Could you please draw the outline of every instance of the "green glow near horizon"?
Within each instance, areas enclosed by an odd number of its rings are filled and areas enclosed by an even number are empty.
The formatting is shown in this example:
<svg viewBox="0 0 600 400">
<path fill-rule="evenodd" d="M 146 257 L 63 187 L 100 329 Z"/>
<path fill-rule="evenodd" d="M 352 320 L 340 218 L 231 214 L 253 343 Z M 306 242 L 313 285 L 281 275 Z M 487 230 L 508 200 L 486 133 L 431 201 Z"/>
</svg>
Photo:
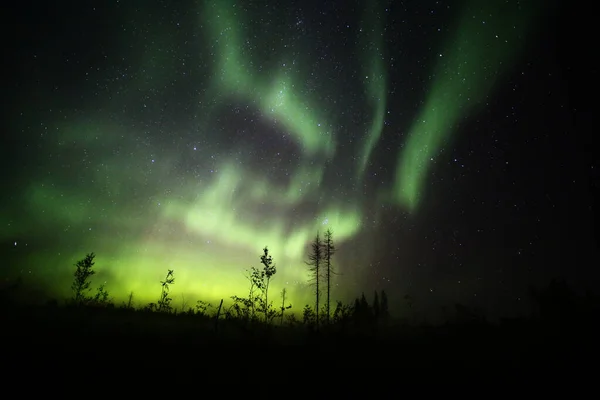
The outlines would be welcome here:
<svg viewBox="0 0 600 400">
<path fill-rule="evenodd" d="M 531 8 L 525 11 L 519 6 L 515 9 L 511 9 L 512 5 L 500 0 L 480 1 L 472 0 L 467 2 L 456 35 L 452 35 L 448 43 L 444 43 L 437 55 L 439 59 L 434 71 L 434 78 L 424 104 L 409 131 L 409 137 L 403 149 L 397 164 L 394 197 L 395 201 L 413 211 L 417 208 L 432 164 L 442 148 L 448 141 L 458 122 L 484 101 L 491 91 L 495 82 L 501 75 L 512 67 L 512 62 L 525 43 L 525 34 L 533 21 L 533 5 L 525 4 Z"/>
</svg>

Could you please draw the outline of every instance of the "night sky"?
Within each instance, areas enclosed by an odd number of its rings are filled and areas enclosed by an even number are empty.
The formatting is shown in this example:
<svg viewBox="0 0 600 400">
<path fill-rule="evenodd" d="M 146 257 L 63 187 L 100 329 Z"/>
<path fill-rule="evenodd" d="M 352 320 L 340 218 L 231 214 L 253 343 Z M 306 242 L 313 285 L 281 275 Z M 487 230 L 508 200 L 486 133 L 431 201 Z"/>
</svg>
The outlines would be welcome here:
<svg viewBox="0 0 600 400">
<path fill-rule="evenodd" d="M 2 92 L 5 114 L 0 152 L 3 175 L 0 222 L 0 238 L 3 280 L 22 276 L 25 282 L 55 296 L 68 296 L 74 262 L 92 251 L 97 254 L 94 284 L 104 283 L 118 302 L 132 290 L 139 302 L 156 301 L 166 269 L 175 269 L 174 301 L 203 299 L 212 302 L 246 293 L 245 269 L 259 264 L 263 246 L 268 246 L 278 268 L 272 290 L 287 288 L 296 311 L 310 301 L 306 265 L 308 244 L 318 232 L 331 227 L 337 245 L 335 298 L 345 300 L 384 289 L 399 312 L 405 294 L 414 297 L 414 308 L 426 314 L 461 301 L 495 315 L 526 309 L 529 287 L 563 275 L 579 288 L 594 285 L 597 245 L 593 237 L 593 180 L 599 171 L 591 156 L 591 77 L 596 73 L 586 18 L 551 1 L 339 1 L 112 1 L 25 2 L 5 11 Z"/>
</svg>

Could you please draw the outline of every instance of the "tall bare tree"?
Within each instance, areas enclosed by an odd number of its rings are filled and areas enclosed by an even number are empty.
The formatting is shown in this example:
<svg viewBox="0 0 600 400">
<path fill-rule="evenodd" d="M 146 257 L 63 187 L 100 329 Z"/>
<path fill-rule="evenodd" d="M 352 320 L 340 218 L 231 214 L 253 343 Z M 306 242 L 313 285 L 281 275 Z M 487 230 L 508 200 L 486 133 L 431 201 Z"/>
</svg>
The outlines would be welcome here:
<svg viewBox="0 0 600 400">
<path fill-rule="evenodd" d="M 320 289 L 321 269 L 324 259 L 324 253 L 323 244 L 317 231 L 317 234 L 310 246 L 310 252 L 308 256 L 308 260 L 306 263 L 310 268 L 310 280 L 313 285 L 315 285 L 315 316 L 317 329 L 319 325 L 319 309 Z"/>
<path fill-rule="evenodd" d="M 332 265 L 332 257 L 336 250 L 333 241 L 333 233 L 331 229 L 327 229 L 324 235 L 323 245 L 324 251 L 325 270 L 326 286 L 326 322 L 329 323 L 330 321 L 330 300 L 331 288 L 332 276 L 335 272 Z"/>
<path fill-rule="evenodd" d="M 289 309 L 293 306 L 291 304 L 287 305 L 286 306 L 287 294 L 287 289 L 285 288 L 284 287 L 281 293 L 282 303 L 281 307 L 280 324 L 283 325 L 284 320 L 284 316 L 285 310 Z"/>
</svg>

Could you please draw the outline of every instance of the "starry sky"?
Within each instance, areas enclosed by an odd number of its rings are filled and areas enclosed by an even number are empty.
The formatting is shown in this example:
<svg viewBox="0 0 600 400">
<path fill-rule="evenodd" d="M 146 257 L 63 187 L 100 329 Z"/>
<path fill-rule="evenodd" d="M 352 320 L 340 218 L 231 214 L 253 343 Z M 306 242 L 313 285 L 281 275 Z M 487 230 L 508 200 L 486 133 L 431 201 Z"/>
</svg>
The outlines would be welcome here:
<svg viewBox="0 0 600 400">
<path fill-rule="evenodd" d="M 426 312 L 460 301 L 494 313 L 516 310 L 526 301 L 528 286 L 562 275 L 576 283 L 591 283 L 585 266 L 598 248 L 593 239 L 592 179 L 598 167 L 586 154 L 592 114 L 582 84 L 594 67 L 576 60 L 587 56 L 572 48 L 584 33 L 564 27 L 570 14 L 554 2 L 498 0 L 430 1 L 312 1 L 118 1 L 110 0 L 15 6 L 7 16 L 6 72 L 2 76 L 5 111 L 1 153 L 3 175 L 0 222 L 3 279 L 20 276 L 46 293 L 67 296 L 74 262 L 93 250 L 97 255 L 95 284 L 104 282 L 117 300 L 133 291 L 139 302 L 156 300 L 166 269 L 175 269 L 174 301 L 217 300 L 245 293 L 244 269 L 258 265 L 263 246 L 268 246 L 279 269 L 272 284 L 276 292 L 285 287 L 296 309 L 310 301 L 306 265 L 308 245 L 317 232 L 332 228 L 337 246 L 334 298 L 345 300 L 383 288 L 399 309 L 406 293 L 413 297 L 416 309 Z"/>
</svg>

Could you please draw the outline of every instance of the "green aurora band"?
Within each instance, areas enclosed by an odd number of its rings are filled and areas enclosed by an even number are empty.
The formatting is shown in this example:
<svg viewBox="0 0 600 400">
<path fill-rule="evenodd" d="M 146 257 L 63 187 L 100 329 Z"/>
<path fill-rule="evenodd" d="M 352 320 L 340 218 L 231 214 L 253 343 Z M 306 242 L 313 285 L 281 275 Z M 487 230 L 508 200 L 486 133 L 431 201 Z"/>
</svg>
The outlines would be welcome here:
<svg viewBox="0 0 600 400">
<path fill-rule="evenodd" d="M 410 128 L 408 139 L 398 160 L 393 198 L 396 202 L 412 211 L 417 209 L 430 168 L 442 149 L 446 145 L 459 121 L 473 112 L 476 107 L 482 105 L 500 76 L 511 68 L 513 62 L 526 43 L 525 37 L 535 19 L 534 1 L 513 3 L 500 0 L 479 1 L 471 0 L 466 2 L 456 35 L 443 45 L 438 53 L 439 60 L 433 74 L 434 78 L 424 104 Z"/>
<path fill-rule="evenodd" d="M 296 312 L 313 300 L 306 287 L 307 271 L 305 264 L 307 245 L 317 233 L 331 226 L 337 246 L 358 234 L 363 226 L 361 205 L 347 199 L 320 199 L 325 166 L 336 154 L 335 125 L 318 100 L 297 89 L 305 77 L 295 75 L 288 66 L 291 55 L 283 59 L 278 70 L 259 71 L 245 43 L 242 12 L 231 0 L 206 1 L 199 11 L 199 26 L 206 26 L 216 61 L 211 84 L 198 101 L 213 110 L 230 99 L 249 103 L 284 127 L 302 150 L 301 162 L 286 185 L 279 185 L 245 167 L 243 156 L 211 160 L 212 178 L 174 176 L 181 154 L 159 158 L 147 154 L 160 154 L 159 147 L 137 141 L 128 129 L 99 111 L 93 116 L 83 114 L 61 119 L 52 127 L 58 138 L 51 158 L 58 164 L 70 154 L 82 154 L 83 169 L 75 165 L 61 165 L 67 176 L 53 177 L 41 165 L 39 175 L 45 177 L 28 185 L 25 204 L 28 214 L 3 217 L 0 238 L 6 240 L 57 235 L 55 227 L 61 227 L 63 235 L 77 234 L 79 244 L 63 243 L 69 254 L 56 253 L 55 247 L 33 252 L 28 263 L 45 267 L 34 270 L 42 280 L 62 282 L 55 295 L 68 296 L 73 264 L 91 250 L 97 254 L 95 285 L 103 281 L 116 300 L 124 300 L 131 291 L 138 302 L 156 301 L 160 290 L 159 281 L 169 269 L 175 269 L 174 301 L 181 304 L 184 296 L 190 306 L 199 298 L 216 304 L 220 299 L 247 293 L 244 270 L 259 263 L 262 247 L 268 246 L 278 267 L 270 293 L 278 293 L 285 287 Z M 459 119 L 463 117 L 489 94 L 495 77 L 508 68 L 522 42 L 528 19 L 517 20 L 502 10 L 503 1 L 469 2 L 455 39 L 445 45 L 429 95 L 411 130 L 398 162 L 393 199 L 410 211 L 416 210 L 431 161 L 436 156 Z M 355 167 L 362 178 L 383 131 L 387 91 L 382 6 L 369 2 L 359 39 L 373 46 L 362 45 L 361 57 L 367 101 L 373 114 Z M 175 59 L 155 49 L 176 45 L 176 38 L 156 31 L 140 60 L 140 71 L 132 85 L 120 92 L 122 102 L 170 82 Z M 305 203 L 318 204 L 311 217 L 290 221 L 277 216 L 292 214 Z M 202 135 L 210 135 L 211 114 L 203 107 Z M 119 198 L 146 198 L 138 207 L 119 202 Z M 485 19 L 488 33 L 475 34 L 481 24 Z M 333 298 L 343 298 L 347 293 L 334 292 Z M 19 239 L 14 246 L 23 246 Z"/>
<path fill-rule="evenodd" d="M 217 43 L 217 64 L 215 68 L 216 74 L 214 81 L 216 87 L 210 94 L 238 96 L 252 103 L 258 104 L 264 115 L 271 115 L 273 119 L 281 122 L 301 145 L 308 156 L 323 152 L 329 157 L 334 156 L 335 146 L 332 132 L 328 131 L 324 116 L 318 114 L 315 100 L 301 98 L 294 90 L 297 80 L 284 62 L 281 70 L 270 73 L 268 79 L 262 79 L 250 69 L 251 60 L 239 50 L 245 48 L 242 34 L 239 27 L 243 25 L 237 13 L 234 1 L 209 1 L 202 15 L 212 15 L 206 22 L 209 27 L 211 39 Z"/>
<path fill-rule="evenodd" d="M 381 14 L 382 8 L 375 0 L 368 3 L 367 9 L 365 13 L 365 21 L 361 27 L 360 32 L 361 38 L 360 45 L 363 51 L 363 59 L 361 63 L 364 69 L 366 90 L 367 94 L 367 101 L 373 113 L 372 120 L 366 136 L 364 145 L 360 155 L 359 173 L 358 177 L 362 178 L 368 166 L 371 155 L 381 136 L 383 130 L 386 110 L 386 106 L 387 86 L 384 47 L 385 48 L 382 16 Z"/>
</svg>

